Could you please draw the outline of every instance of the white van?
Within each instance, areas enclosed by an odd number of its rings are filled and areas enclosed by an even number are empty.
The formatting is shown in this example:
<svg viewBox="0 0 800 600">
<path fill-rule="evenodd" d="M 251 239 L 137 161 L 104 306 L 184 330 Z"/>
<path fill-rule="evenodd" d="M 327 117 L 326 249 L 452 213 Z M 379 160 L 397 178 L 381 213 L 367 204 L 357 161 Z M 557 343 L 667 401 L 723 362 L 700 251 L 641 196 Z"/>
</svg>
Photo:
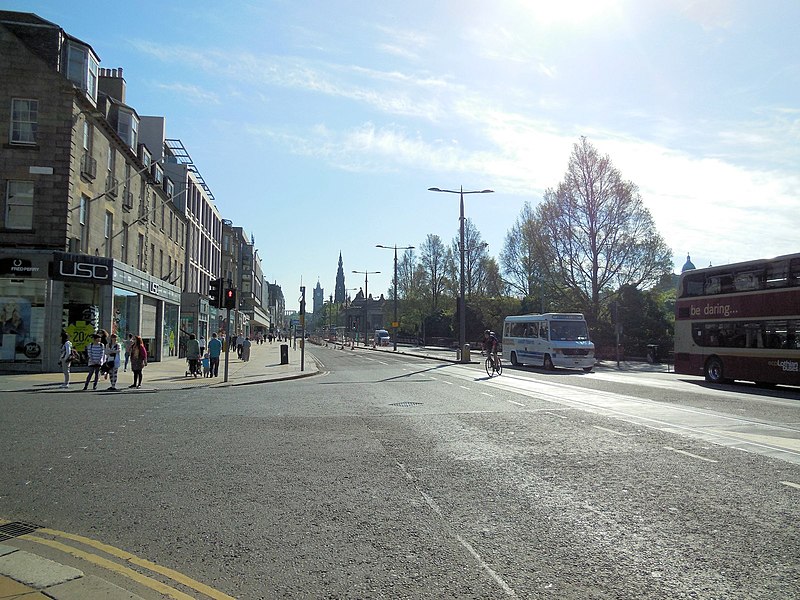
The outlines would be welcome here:
<svg viewBox="0 0 800 600">
<path fill-rule="evenodd" d="M 514 365 L 527 364 L 552 369 L 556 367 L 571 368 L 580 368 L 587 372 L 591 371 L 595 363 L 594 352 L 594 345 L 589 338 L 588 328 L 583 315 L 579 313 L 548 313 L 510 316 L 505 318 L 502 338 L 503 360 L 509 361 Z"/>
<path fill-rule="evenodd" d="M 379 329 L 374 331 L 374 344 L 377 346 L 390 346 L 390 336 L 387 330 L 383 329 Z"/>
</svg>

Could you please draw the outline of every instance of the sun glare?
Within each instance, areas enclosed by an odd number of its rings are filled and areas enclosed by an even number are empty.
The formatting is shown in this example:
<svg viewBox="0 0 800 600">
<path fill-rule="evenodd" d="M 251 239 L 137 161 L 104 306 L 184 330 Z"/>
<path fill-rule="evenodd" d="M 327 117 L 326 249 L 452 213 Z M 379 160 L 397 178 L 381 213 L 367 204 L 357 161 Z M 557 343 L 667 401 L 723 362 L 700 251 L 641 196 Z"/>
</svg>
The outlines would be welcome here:
<svg viewBox="0 0 800 600">
<path fill-rule="evenodd" d="M 530 14 L 533 19 L 541 25 L 580 24 L 590 20 L 600 18 L 617 7 L 619 0 L 520 0 L 519 5 Z"/>
</svg>

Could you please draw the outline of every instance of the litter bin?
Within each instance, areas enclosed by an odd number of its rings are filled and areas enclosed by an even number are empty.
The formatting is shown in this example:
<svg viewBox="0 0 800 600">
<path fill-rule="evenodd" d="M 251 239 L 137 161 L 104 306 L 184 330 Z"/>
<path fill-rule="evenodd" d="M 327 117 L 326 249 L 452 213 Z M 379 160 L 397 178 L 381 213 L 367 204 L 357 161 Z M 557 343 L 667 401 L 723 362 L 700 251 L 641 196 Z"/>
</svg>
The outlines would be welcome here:
<svg viewBox="0 0 800 600">
<path fill-rule="evenodd" d="M 647 344 L 647 362 L 653 364 L 658 363 L 658 345 L 654 344 Z"/>
<path fill-rule="evenodd" d="M 289 353 L 289 348 L 288 344 L 281 344 L 280 349 L 280 364 L 288 364 L 289 362 L 288 351 Z"/>
</svg>

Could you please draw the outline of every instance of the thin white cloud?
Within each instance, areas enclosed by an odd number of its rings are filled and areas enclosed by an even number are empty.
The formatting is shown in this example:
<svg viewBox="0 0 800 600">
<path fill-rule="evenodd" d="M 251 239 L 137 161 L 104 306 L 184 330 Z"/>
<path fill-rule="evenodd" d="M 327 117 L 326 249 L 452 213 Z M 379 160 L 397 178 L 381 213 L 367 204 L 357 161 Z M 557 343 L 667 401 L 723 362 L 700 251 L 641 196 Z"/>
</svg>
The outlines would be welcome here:
<svg viewBox="0 0 800 600">
<path fill-rule="evenodd" d="M 154 84 L 154 87 L 181 95 L 182 100 L 194 104 L 202 104 L 221 105 L 222 101 L 217 93 L 206 90 L 198 86 L 189 84 L 184 84 L 175 82 L 170 84 L 158 83 Z"/>
</svg>

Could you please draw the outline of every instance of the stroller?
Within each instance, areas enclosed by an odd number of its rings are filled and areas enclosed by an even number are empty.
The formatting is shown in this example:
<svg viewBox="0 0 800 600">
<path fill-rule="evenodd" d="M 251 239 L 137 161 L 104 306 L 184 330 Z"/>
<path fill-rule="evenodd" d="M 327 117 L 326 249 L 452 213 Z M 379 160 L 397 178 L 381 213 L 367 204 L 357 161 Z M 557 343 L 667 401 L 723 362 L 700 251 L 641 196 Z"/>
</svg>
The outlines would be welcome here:
<svg viewBox="0 0 800 600">
<path fill-rule="evenodd" d="M 192 376 L 197 377 L 202 375 L 200 364 L 200 359 L 187 359 L 188 366 L 185 375 L 187 377 Z"/>
</svg>

